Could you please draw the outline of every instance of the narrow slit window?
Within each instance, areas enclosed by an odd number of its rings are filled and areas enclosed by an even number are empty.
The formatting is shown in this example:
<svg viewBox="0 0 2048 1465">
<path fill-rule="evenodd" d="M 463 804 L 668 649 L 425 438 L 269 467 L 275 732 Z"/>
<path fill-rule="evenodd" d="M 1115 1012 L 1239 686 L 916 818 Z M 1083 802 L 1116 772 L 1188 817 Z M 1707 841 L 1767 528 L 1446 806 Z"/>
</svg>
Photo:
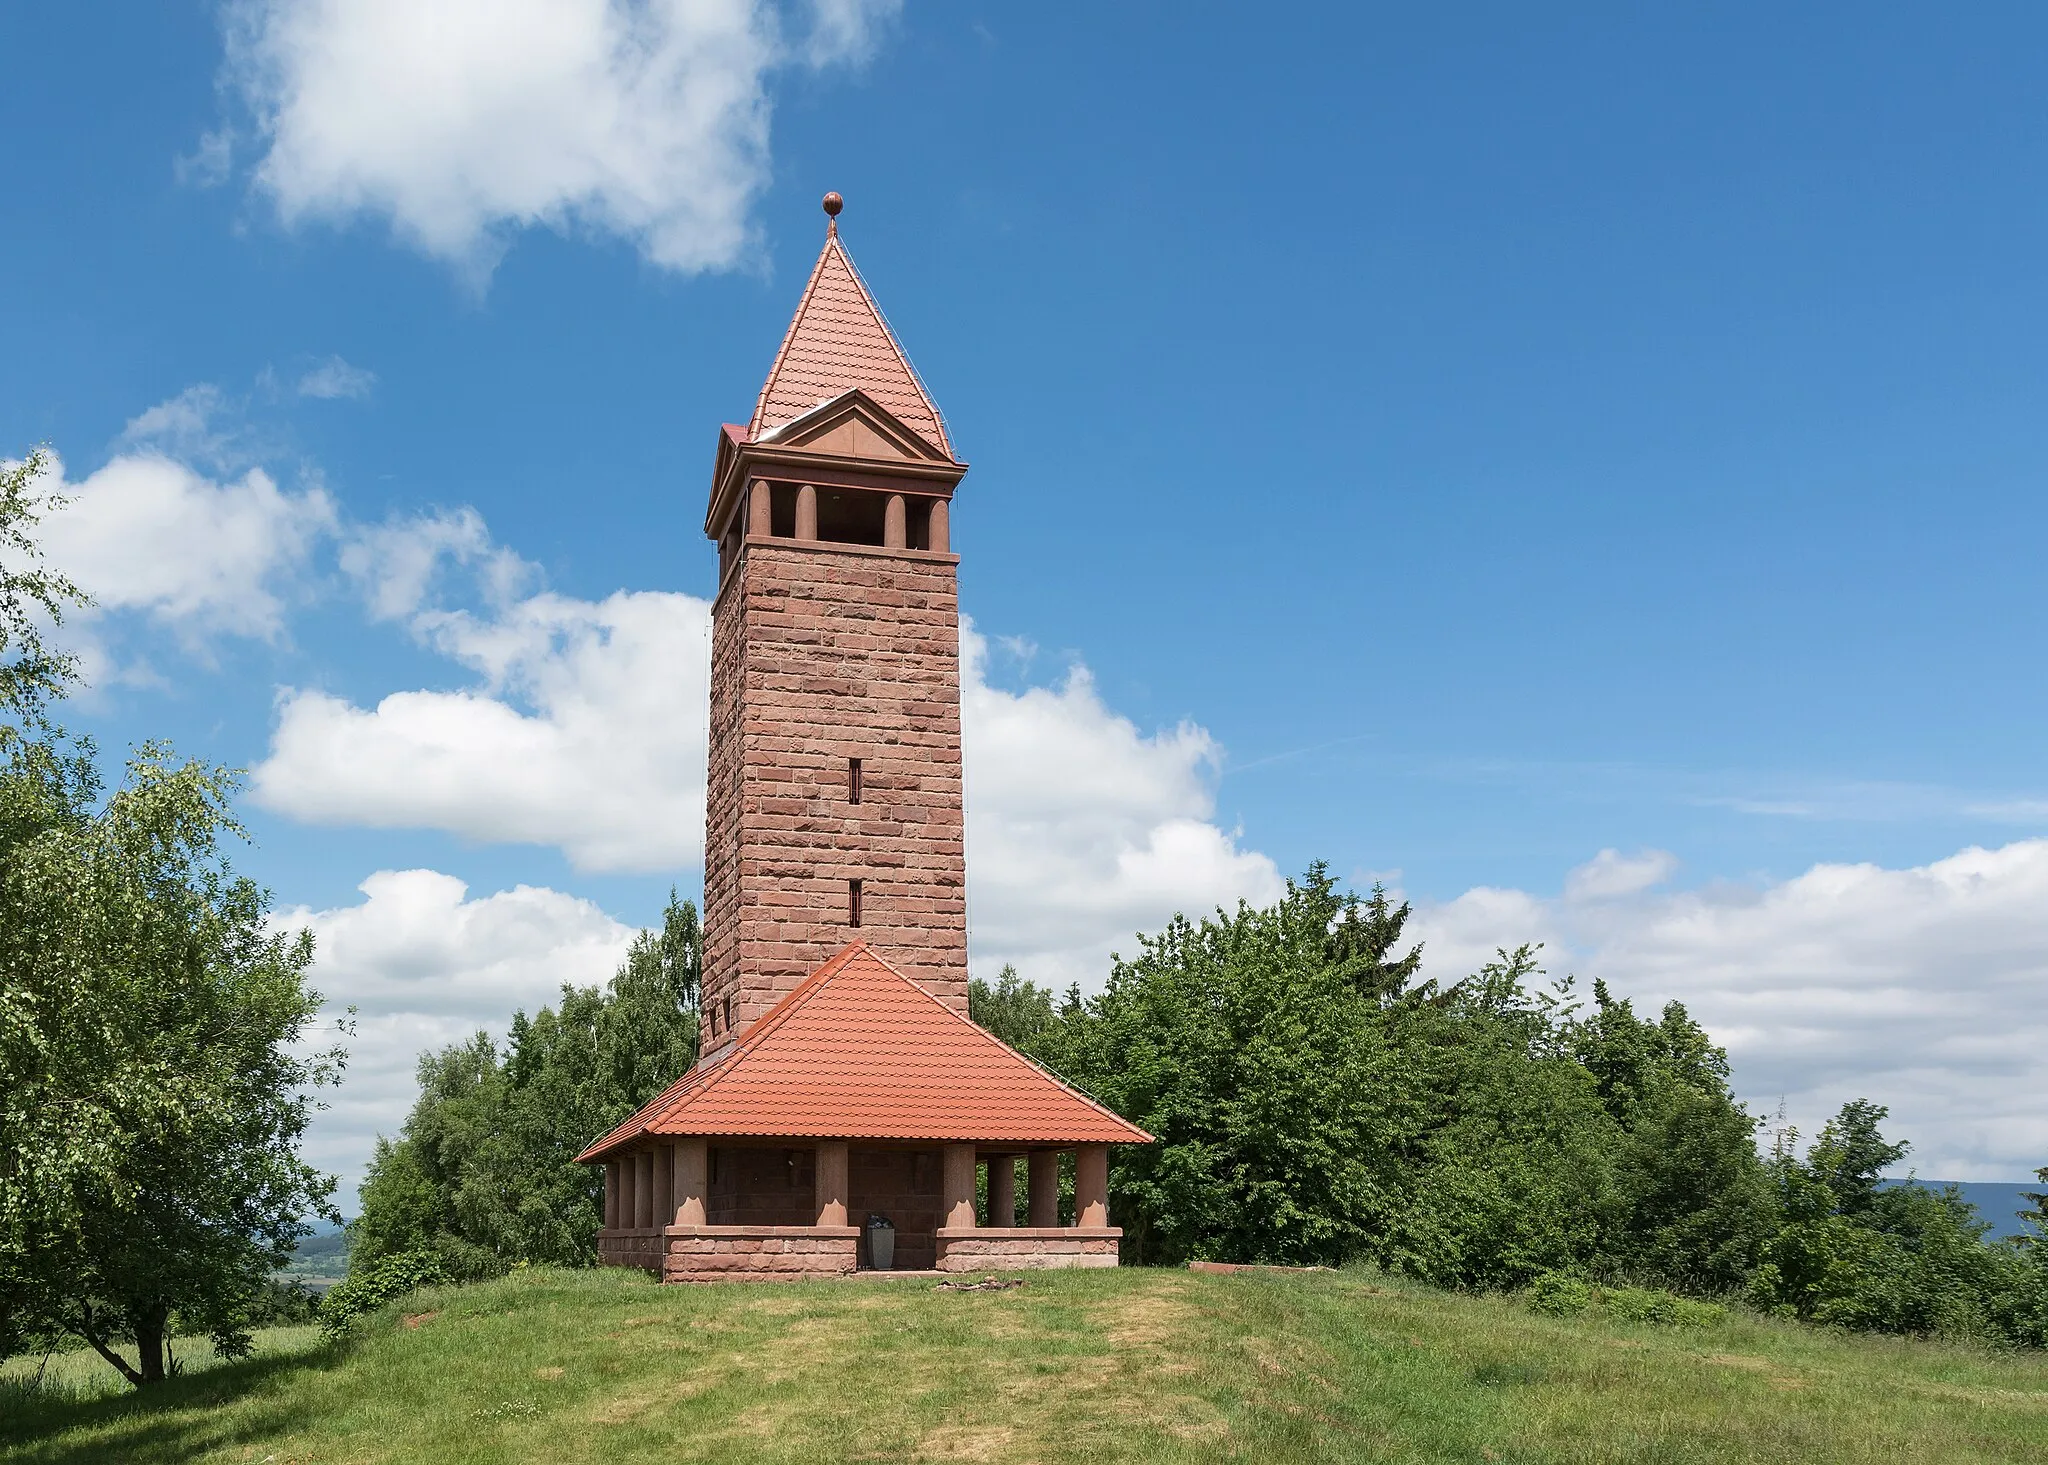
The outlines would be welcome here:
<svg viewBox="0 0 2048 1465">
<path fill-rule="evenodd" d="M 850 879 L 848 883 L 848 898 L 849 922 L 852 927 L 859 928 L 862 923 L 862 881 L 858 879 Z"/>
<path fill-rule="evenodd" d="M 728 996 L 722 1000 L 722 1032 L 729 1035 L 732 1027 L 732 998 Z"/>
<path fill-rule="evenodd" d="M 862 803 L 862 789 L 863 773 L 862 760 L 858 758 L 850 758 L 848 779 L 849 803 L 856 805 Z"/>
</svg>

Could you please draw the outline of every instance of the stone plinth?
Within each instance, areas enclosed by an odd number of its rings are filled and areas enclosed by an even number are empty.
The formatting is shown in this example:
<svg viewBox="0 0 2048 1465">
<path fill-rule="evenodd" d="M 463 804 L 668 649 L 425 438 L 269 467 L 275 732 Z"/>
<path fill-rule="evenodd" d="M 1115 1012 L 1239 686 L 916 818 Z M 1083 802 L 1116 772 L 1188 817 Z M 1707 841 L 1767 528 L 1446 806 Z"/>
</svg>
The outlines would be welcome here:
<svg viewBox="0 0 2048 1465">
<path fill-rule="evenodd" d="M 1082 1267 L 1113 1268 L 1119 1264 L 1120 1227 L 1028 1227 L 1024 1228 L 941 1228 L 936 1232 L 937 1270 L 953 1272 L 993 1271 Z"/>
<path fill-rule="evenodd" d="M 851 1226 L 670 1226 L 663 1232 L 662 1281 L 668 1283 L 747 1281 L 794 1281 L 851 1275 L 856 1269 L 859 1229 Z"/>
<path fill-rule="evenodd" d="M 657 1227 L 605 1228 L 598 1233 L 597 1250 L 600 1265 L 627 1266 L 658 1273 L 662 1266 L 662 1229 Z"/>
</svg>

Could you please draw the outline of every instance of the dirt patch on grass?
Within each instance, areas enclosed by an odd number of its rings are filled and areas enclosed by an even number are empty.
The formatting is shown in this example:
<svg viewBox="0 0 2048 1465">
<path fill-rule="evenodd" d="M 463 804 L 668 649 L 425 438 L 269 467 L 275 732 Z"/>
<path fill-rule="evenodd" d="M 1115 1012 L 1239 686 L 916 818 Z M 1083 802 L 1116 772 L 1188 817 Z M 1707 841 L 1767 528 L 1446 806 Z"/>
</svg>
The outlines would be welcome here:
<svg viewBox="0 0 2048 1465">
<path fill-rule="evenodd" d="M 443 1315 L 439 1310 L 416 1313 L 403 1316 L 403 1325 L 408 1329 L 416 1329 Z"/>
<path fill-rule="evenodd" d="M 1924 1381 L 1911 1386 L 1913 1392 L 1974 1403 L 2009 1405 L 2048 1409 L 2048 1391 L 2031 1391 L 1930 1381 Z"/>
<path fill-rule="evenodd" d="M 1103 1326 L 1106 1339 L 1120 1349 L 1153 1348 L 1186 1334 L 1190 1325 L 1199 1314 L 1196 1308 L 1172 1295 L 1139 1296 L 1116 1304 L 1097 1304 L 1090 1313 Z"/>
<path fill-rule="evenodd" d="M 1003 1426 L 982 1426 L 948 1425 L 928 1431 L 918 1442 L 916 1458 L 930 1460 L 994 1461 L 1003 1458 L 1016 1435 L 1014 1428 Z"/>
<path fill-rule="evenodd" d="M 565 1369 L 558 1366 L 551 1366 L 534 1369 L 534 1377 L 549 1380 L 558 1380 L 565 1376 Z"/>
</svg>

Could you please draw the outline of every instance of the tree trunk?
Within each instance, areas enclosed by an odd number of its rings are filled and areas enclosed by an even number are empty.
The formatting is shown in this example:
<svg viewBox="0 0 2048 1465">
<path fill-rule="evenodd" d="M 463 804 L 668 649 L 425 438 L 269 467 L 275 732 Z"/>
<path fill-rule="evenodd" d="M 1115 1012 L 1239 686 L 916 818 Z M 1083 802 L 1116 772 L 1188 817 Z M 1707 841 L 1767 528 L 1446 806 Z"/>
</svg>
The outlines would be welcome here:
<svg viewBox="0 0 2048 1465">
<path fill-rule="evenodd" d="M 139 1363 L 139 1386 L 163 1381 L 166 1376 L 165 1363 L 165 1331 L 168 1321 L 168 1307 L 153 1305 L 134 1314 L 134 1327 Z"/>
</svg>

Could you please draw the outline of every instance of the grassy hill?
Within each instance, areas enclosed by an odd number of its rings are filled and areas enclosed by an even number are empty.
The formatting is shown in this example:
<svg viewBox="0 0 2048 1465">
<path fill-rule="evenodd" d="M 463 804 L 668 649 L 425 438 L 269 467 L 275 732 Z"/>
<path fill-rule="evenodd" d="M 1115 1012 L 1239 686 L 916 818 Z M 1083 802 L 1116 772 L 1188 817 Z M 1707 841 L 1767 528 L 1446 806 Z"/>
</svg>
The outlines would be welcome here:
<svg viewBox="0 0 2048 1465">
<path fill-rule="evenodd" d="M 350 1348 L 324 1349 L 303 1329 L 268 1337 L 269 1351 L 244 1363 L 199 1368 L 148 1398 L 106 1392 L 75 1372 L 68 1397 L 0 1392 L 0 1453 L 13 1462 L 81 1462 L 888 1461 L 894 1460 L 1063 1461 L 1741 1462 L 2038 1462 L 2048 1458 L 2048 1360 L 1954 1346 L 1840 1336 L 1742 1317 L 1693 1330 L 1535 1315 L 1509 1299 L 1451 1296 L 1367 1273 L 1215 1276 L 1133 1269 L 1033 1276 L 1017 1290 L 961 1294 L 910 1281 L 686 1289 L 657 1287 L 635 1274 L 532 1271 L 484 1286 L 418 1295 L 373 1321 Z"/>
</svg>

